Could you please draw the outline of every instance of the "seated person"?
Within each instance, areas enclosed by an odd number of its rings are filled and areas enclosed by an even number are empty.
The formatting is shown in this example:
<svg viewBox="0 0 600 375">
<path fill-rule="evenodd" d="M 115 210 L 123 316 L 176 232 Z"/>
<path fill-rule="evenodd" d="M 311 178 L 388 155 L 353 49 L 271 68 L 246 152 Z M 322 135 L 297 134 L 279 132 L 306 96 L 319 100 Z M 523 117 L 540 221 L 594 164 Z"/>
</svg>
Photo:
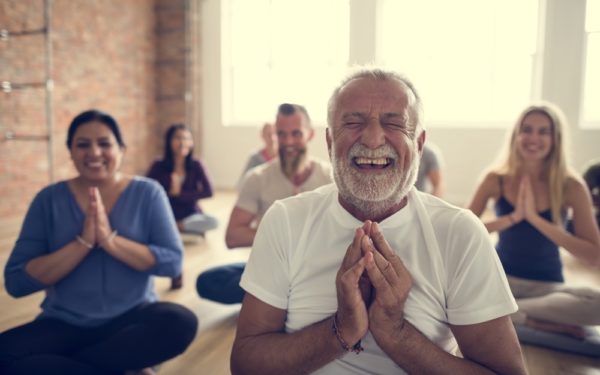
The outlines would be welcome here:
<svg viewBox="0 0 600 375">
<path fill-rule="evenodd" d="M 152 374 L 151 367 L 183 353 L 195 336 L 198 322 L 194 314 L 185 307 L 167 302 L 158 302 L 153 285 L 153 276 L 175 276 L 180 272 L 183 250 L 164 190 L 154 181 L 141 177 L 125 175 L 119 171 L 125 147 L 118 124 L 110 115 L 94 110 L 80 113 L 70 124 L 66 143 L 78 175 L 71 179 L 53 184 L 41 190 L 31 203 L 15 246 L 8 260 L 4 273 L 6 292 L 17 298 L 44 290 L 46 296 L 41 306 L 42 312 L 35 320 L 0 334 L 0 374 L 102 374 L 135 371 Z"/>
<path fill-rule="evenodd" d="M 489 200 L 494 200 L 496 217 L 484 223 L 489 232 L 498 232 L 499 239 L 496 248 L 505 271 L 513 294 L 519 306 L 519 312 L 512 316 L 521 341 L 584 354 L 600 355 L 600 341 L 595 338 L 585 341 L 590 331 L 586 326 L 600 325 L 600 289 L 565 285 L 559 249 L 561 247 L 583 262 L 592 265 L 598 265 L 600 258 L 600 234 L 594 219 L 589 191 L 580 177 L 568 167 L 563 146 L 563 134 L 568 128 L 561 110 L 548 102 L 528 107 L 522 112 L 511 131 L 506 147 L 506 156 L 501 165 L 488 173 L 478 187 L 469 207 L 476 215 L 481 216 Z M 572 212 L 573 233 L 566 231 L 564 225 L 568 209 Z M 534 334 L 536 330 L 544 333 Z"/>
<path fill-rule="evenodd" d="M 419 169 L 415 186 L 420 191 L 428 192 L 433 195 L 442 198 L 444 191 L 443 178 L 441 170 L 442 168 L 442 160 L 441 153 L 436 146 L 428 142 L 424 146 L 419 165 Z"/>
<path fill-rule="evenodd" d="M 247 162 L 238 184 L 240 187 L 244 176 L 247 172 L 255 167 L 274 159 L 277 155 L 278 151 L 278 146 L 276 133 L 274 125 L 270 123 L 264 123 L 261 133 L 261 137 L 264 143 L 264 147 L 250 156 Z"/>
<path fill-rule="evenodd" d="M 232 374 L 301 373 L 326 374 L 396 374 L 400 373 L 443 374 L 487 373 L 526 374 L 518 341 L 509 317 L 517 308 L 484 228 L 474 216 L 413 187 L 417 172 L 417 162 L 426 138 L 421 121 L 421 101 L 411 83 L 397 74 L 378 70 L 367 70 L 353 74 L 335 90 L 329 102 L 327 141 L 335 182 L 310 192 L 275 202 L 263 217 L 241 283 L 246 292 L 242 306 L 231 356 Z"/>
<path fill-rule="evenodd" d="M 226 231 L 226 243 L 228 248 L 247 247 L 252 245 L 258 224 L 262 216 L 274 201 L 308 191 L 331 182 L 330 164 L 309 156 L 307 146 L 314 134 L 306 108 L 299 105 L 286 103 L 279 106 L 275 124 L 279 146 L 279 158 L 255 168 L 248 172 L 243 181 L 238 199 L 232 211 Z M 222 303 L 241 303 L 244 293 L 238 284 L 246 263 L 236 263 L 210 269 L 199 275 L 197 282 L 197 291 L 202 298 Z"/>
<path fill-rule="evenodd" d="M 203 212 L 198 203 L 199 199 L 207 198 L 213 195 L 212 186 L 202 163 L 197 159 L 193 157 L 193 148 L 194 144 L 191 132 L 184 124 L 170 125 L 165 135 L 164 158 L 154 162 L 147 174 L 148 177 L 157 180 L 163 187 L 168 194 L 170 205 L 176 220 L 180 232 L 197 234 L 204 236 L 205 232 L 217 228 L 218 222 L 216 218 Z M 173 277 L 171 288 L 177 289 L 182 287 L 182 274 Z"/>
</svg>

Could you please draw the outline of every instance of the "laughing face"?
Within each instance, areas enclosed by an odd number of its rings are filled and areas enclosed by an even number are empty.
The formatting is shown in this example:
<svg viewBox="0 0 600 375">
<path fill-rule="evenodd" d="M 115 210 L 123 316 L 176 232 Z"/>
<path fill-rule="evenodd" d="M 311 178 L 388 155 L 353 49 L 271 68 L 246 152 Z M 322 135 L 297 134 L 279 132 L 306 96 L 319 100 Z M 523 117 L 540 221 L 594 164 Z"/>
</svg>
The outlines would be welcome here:
<svg viewBox="0 0 600 375">
<path fill-rule="evenodd" d="M 73 137 L 73 141 L 70 148 L 71 158 L 75 166 L 81 177 L 93 182 L 102 182 L 110 179 L 114 177 L 121 164 L 123 153 L 123 149 L 118 143 L 113 133 L 110 128 L 101 122 L 97 121 L 91 121 L 78 127 Z"/>
<path fill-rule="evenodd" d="M 538 112 L 533 112 L 525 116 L 522 122 L 516 139 L 517 143 L 517 148 L 520 155 L 525 161 L 540 161 L 545 159 L 551 152 L 553 144 L 553 127 L 550 118 L 545 114 Z"/>
<path fill-rule="evenodd" d="M 328 138 L 328 145 L 333 166 L 335 181 L 338 187 L 341 200 L 357 208 L 364 214 L 377 216 L 392 206 L 402 201 L 416 180 L 419 162 L 419 153 L 424 141 L 424 133 L 416 134 L 414 114 L 410 107 L 415 99 L 410 90 L 402 83 L 394 80 L 386 81 L 379 81 L 367 78 L 360 78 L 349 82 L 340 92 Z"/>
<path fill-rule="evenodd" d="M 307 145 L 313 135 L 313 131 L 307 124 L 307 118 L 299 111 L 289 115 L 278 115 L 275 126 L 279 148 L 279 153 L 282 170 L 285 175 L 289 177 L 293 176 L 298 170 L 306 159 Z"/>
</svg>

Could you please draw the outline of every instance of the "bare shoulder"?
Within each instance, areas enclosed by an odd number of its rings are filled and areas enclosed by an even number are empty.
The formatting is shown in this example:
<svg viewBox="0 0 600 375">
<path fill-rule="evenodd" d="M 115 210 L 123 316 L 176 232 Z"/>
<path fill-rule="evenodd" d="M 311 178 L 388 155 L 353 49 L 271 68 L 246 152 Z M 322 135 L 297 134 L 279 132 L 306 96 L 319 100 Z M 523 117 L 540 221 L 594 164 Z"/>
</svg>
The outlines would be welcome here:
<svg viewBox="0 0 600 375">
<path fill-rule="evenodd" d="M 500 194 L 500 182 L 502 179 L 506 179 L 506 176 L 496 171 L 488 171 L 484 176 L 480 184 L 481 188 L 487 192 L 489 196 L 498 197 Z"/>
<path fill-rule="evenodd" d="M 565 183 L 565 188 L 564 193 L 565 201 L 569 206 L 576 202 L 589 196 L 589 192 L 587 186 L 581 177 L 575 174 L 571 174 L 567 176 Z"/>
</svg>

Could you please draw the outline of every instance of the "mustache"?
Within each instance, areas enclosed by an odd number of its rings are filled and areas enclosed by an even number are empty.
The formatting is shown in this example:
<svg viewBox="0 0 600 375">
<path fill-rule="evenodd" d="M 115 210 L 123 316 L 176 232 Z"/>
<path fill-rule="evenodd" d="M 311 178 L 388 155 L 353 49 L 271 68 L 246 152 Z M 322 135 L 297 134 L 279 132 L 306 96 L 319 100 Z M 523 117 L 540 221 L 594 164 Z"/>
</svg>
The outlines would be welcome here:
<svg viewBox="0 0 600 375">
<path fill-rule="evenodd" d="M 392 146 L 387 143 L 373 150 L 359 143 L 355 143 L 350 149 L 348 153 L 349 158 L 363 157 L 366 158 L 387 158 L 395 160 L 399 159 L 396 150 Z"/>
</svg>

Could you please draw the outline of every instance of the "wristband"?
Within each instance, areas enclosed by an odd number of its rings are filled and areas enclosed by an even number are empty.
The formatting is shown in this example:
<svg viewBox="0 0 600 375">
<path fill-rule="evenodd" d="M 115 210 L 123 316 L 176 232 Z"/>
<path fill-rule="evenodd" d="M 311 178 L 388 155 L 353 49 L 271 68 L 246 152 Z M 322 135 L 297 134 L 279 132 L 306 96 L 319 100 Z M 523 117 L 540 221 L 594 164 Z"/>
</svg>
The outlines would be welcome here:
<svg viewBox="0 0 600 375">
<path fill-rule="evenodd" d="M 76 238 L 77 241 L 88 249 L 90 249 L 90 250 L 94 248 L 94 246 L 95 245 L 91 244 L 81 237 L 82 236 L 77 235 Z"/>
<path fill-rule="evenodd" d="M 360 340 L 350 348 L 349 346 L 342 337 L 341 335 L 341 331 L 337 326 L 337 313 L 336 311 L 333 318 L 332 329 L 337 339 L 340 343 L 343 349 L 348 352 L 352 351 L 356 354 L 358 354 L 364 350 L 364 349 L 361 345 L 361 340 Z"/>
</svg>

